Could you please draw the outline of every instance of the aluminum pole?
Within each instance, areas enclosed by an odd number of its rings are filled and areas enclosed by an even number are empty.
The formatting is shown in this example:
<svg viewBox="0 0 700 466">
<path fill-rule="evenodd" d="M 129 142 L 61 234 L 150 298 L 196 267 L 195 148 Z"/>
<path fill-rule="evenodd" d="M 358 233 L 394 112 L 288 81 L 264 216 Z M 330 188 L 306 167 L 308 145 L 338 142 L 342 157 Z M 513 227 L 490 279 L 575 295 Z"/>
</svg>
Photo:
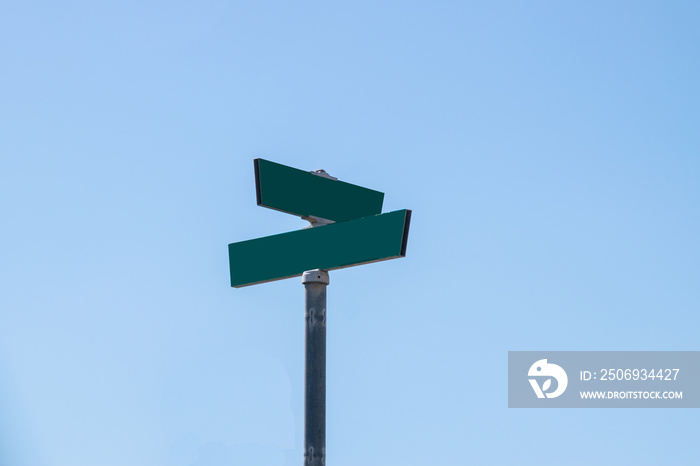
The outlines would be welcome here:
<svg viewBox="0 0 700 466">
<path fill-rule="evenodd" d="M 305 389 L 304 412 L 304 466 L 325 466 L 325 403 L 326 381 L 326 288 L 329 283 L 329 273 L 324 270 L 318 269 L 304 272 L 301 280 L 305 287 Z"/>
</svg>

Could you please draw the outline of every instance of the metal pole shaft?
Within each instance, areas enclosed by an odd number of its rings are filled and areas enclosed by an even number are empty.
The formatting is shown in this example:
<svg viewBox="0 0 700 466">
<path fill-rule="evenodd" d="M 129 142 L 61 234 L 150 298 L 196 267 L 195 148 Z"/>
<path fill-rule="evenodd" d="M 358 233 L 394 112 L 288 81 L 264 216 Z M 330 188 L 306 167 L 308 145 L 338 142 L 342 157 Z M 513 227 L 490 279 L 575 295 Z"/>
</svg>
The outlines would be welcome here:
<svg viewBox="0 0 700 466">
<path fill-rule="evenodd" d="M 327 271 L 318 269 L 305 272 L 302 277 L 302 282 L 305 287 L 305 389 L 304 412 L 304 466 L 325 466 L 325 403 L 326 381 L 326 288 L 329 283 L 329 275 Z"/>
</svg>

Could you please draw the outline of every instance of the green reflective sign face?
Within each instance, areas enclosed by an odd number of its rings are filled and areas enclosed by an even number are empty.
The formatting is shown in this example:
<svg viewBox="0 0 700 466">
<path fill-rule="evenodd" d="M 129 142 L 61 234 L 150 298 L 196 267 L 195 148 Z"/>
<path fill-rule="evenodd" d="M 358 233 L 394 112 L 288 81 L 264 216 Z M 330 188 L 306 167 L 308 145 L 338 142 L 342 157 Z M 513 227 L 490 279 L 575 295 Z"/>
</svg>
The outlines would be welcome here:
<svg viewBox="0 0 700 466">
<path fill-rule="evenodd" d="M 254 159 L 255 169 L 257 204 L 266 207 L 299 216 L 313 216 L 340 222 L 380 214 L 384 197 L 383 193 L 348 183 L 322 177 L 309 172 L 261 159 Z"/>
<path fill-rule="evenodd" d="M 394 212 L 366 217 L 344 222 L 306 229 L 240 242 L 229 244 L 231 283 L 232 287 L 239 287 L 297 276 L 307 270 L 320 269 L 331 270 L 405 256 L 411 210 L 401 210 Z"/>
</svg>

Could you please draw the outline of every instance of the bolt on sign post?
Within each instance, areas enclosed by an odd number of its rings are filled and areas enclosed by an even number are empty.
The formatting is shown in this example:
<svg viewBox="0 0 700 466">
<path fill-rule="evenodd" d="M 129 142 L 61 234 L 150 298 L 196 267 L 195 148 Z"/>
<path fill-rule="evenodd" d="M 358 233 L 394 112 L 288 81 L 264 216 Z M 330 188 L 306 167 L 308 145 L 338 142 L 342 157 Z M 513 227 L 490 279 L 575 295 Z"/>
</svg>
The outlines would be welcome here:
<svg viewBox="0 0 700 466">
<path fill-rule="evenodd" d="M 302 217 L 311 223 L 311 228 L 228 244 L 231 286 L 236 288 L 299 276 L 305 288 L 305 343 L 304 464 L 308 466 L 325 466 L 326 287 L 329 283 L 328 271 L 401 257 L 405 257 L 411 214 L 411 210 L 400 210 L 382 214 L 383 193 L 337 180 L 322 170 L 308 172 L 261 159 L 254 159 L 257 205 Z"/>
</svg>

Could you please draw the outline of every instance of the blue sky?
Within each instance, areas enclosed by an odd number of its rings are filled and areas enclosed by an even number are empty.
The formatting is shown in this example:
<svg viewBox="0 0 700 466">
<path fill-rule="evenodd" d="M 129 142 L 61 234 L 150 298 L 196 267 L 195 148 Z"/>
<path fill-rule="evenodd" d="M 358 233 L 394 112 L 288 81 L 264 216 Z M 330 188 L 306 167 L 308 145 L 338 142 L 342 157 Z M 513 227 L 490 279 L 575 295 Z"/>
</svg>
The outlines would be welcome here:
<svg viewBox="0 0 700 466">
<path fill-rule="evenodd" d="M 507 405 L 507 351 L 512 350 L 697 350 L 700 266 L 700 113 L 700 7 L 694 2 L 239 2 L 71 1 L 6 3 L 0 15 L 0 214 L 0 464 L 12 466 L 139 466 L 298 465 L 302 460 L 303 407 L 303 287 L 299 278 L 234 290 L 228 284 L 227 243 L 303 228 L 305 221 L 255 206 L 253 158 L 260 157 L 307 170 L 323 168 L 339 179 L 386 192 L 384 210 L 413 209 L 407 258 L 332 272 L 328 298 L 327 464 L 640 465 L 697 464 L 697 413 L 691 409 L 508 410 Z"/>
</svg>

